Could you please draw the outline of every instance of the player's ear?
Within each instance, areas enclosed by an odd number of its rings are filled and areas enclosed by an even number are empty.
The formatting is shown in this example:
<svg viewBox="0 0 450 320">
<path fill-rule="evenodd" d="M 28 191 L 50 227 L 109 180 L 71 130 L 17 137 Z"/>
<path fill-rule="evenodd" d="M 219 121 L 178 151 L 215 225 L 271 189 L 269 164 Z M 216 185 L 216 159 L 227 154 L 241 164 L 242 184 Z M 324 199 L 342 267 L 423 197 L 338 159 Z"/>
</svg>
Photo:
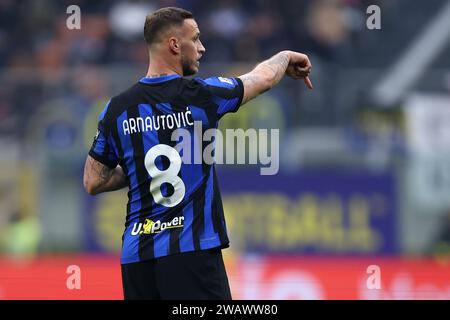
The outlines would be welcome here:
<svg viewBox="0 0 450 320">
<path fill-rule="evenodd" d="M 175 53 L 179 54 L 180 52 L 180 44 L 177 38 L 176 37 L 173 37 L 169 38 L 169 47 L 172 52 Z"/>
</svg>

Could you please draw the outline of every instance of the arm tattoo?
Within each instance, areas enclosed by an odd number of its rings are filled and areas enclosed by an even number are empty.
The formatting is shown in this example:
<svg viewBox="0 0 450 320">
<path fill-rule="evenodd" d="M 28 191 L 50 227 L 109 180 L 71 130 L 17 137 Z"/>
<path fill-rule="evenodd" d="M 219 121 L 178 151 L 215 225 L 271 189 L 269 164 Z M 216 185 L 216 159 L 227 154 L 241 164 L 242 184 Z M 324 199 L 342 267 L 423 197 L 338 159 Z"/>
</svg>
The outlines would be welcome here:
<svg viewBox="0 0 450 320">
<path fill-rule="evenodd" d="M 243 75 L 239 78 L 242 80 L 244 88 L 257 88 L 261 80 L 259 75 L 253 73 L 249 73 L 244 75 Z M 246 94 L 246 91 L 244 91 L 244 96 L 242 102 L 242 104 L 244 104 L 255 97 L 257 94 L 261 94 L 269 89 L 263 89 L 265 90 L 260 90 L 255 94 Z"/>
<path fill-rule="evenodd" d="M 258 77 L 255 75 L 248 73 L 250 74 L 246 74 L 240 77 L 245 87 L 247 84 L 247 86 L 256 85 L 258 81 Z"/>
<path fill-rule="evenodd" d="M 286 52 L 282 52 L 267 60 L 259 65 L 262 67 L 264 67 L 268 69 L 272 72 L 273 78 L 273 83 L 275 84 L 279 82 L 282 78 L 284 75 L 289 64 L 289 60 L 290 60 L 288 55 Z"/>
<path fill-rule="evenodd" d="M 244 104 L 258 95 L 263 93 L 269 90 L 281 80 L 284 75 L 289 64 L 290 58 L 288 52 L 280 52 L 271 58 L 261 63 L 251 72 L 241 76 L 240 78 L 243 82 L 244 88 L 248 88 L 250 93 L 244 96 L 243 104 Z M 269 85 L 266 85 L 266 79 L 269 79 Z"/>
<path fill-rule="evenodd" d="M 90 156 L 88 156 L 85 166 L 83 181 L 85 187 L 89 193 L 93 194 L 97 194 L 102 192 L 111 191 L 117 190 L 126 187 L 128 184 L 128 180 L 123 170 L 119 165 L 112 169 L 105 165 L 97 161 Z"/>
<path fill-rule="evenodd" d="M 114 171 L 106 166 L 98 162 L 91 158 L 88 160 L 90 168 L 96 173 L 96 178 L 97 178 L 103 183 L 109 180 L 111 177 Z M 88 169 L 88 173 L 90 172 Z"/>
<path fill-rule="evenodd" d="M 251 74 L 247 74 L 240 77 L 243 83 L 244 87 L 253 86 L 257 85 L 259 83 L 260 79 L 261 78 L 257 75 Z M 271 88 L 267 88 L 265 89 L 260 91 L 259 94 L 261 94 L 269 90 Z"/>
</svg>

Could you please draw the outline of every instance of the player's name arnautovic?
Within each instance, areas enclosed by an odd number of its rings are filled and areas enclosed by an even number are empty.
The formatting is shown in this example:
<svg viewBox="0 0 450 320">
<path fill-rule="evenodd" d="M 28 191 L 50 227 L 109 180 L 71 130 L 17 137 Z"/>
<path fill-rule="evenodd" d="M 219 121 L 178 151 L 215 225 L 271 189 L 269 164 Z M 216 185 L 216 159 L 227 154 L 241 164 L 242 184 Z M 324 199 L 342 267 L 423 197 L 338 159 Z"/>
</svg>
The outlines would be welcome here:
<svg viewBox="0 0 450 320">
<path fill-rule="evenodd" d="M 138 133 L 150 131 L 154 131 L 178 128 L 189 126 L 193 126 L 194 124 L 191 111 L 186 107 L 186 111 L 169 114 L 152 116 L 140 117 L 125 119 L 122 123 L 122 127 L 124 135 L 129 135 L 134 133 Z"/>
</svg>

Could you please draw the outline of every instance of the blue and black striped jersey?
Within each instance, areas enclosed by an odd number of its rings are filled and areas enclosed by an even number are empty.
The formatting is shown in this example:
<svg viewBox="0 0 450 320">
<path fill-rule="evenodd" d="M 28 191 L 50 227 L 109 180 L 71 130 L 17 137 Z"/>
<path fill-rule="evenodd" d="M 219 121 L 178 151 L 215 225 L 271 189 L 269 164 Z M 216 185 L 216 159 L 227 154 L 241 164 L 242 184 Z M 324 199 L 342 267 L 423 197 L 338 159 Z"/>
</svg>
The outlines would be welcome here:
<svg viewBox="0 0 450 320">
<path fill-rule="evenodd" d="M 112 98 L 99 116 L 98 131 L 88 155 L 111 168 L 121 165 L 129 181 L 127 212 L 123 237 L 121 263 L 125 264 L 152 259 L 182 252 L 202 250 L 217 247 L 225 247 L 229 244 L 219 188 L 213 164 L 202 161 L 195 161 L 195 156 L 201 154 L 211 143 L 202 139 L 205 130 L 217 128 L 219 119 L 226 113 L 237 111 L 243 99 L 243 84 L 239 78 L 228 78 L 216 77 L 203 80 L 198 78 L 190 80 L 176 75 L 170 75 L 154 78 L 144 78 L 128 90 Z M 175 131 L 181 131 L 189 134 L 175 135 Z"/>
</svg>

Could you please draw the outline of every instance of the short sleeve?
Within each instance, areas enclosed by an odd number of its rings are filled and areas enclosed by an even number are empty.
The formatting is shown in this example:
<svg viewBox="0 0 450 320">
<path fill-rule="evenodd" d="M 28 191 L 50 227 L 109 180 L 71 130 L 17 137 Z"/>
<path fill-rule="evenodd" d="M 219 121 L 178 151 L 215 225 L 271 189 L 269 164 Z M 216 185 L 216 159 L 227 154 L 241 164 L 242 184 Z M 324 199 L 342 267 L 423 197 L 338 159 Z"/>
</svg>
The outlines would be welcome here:
<svg viewBox="0 0 450 320">
<path fill-rule="evenodd" d="M 236 112 L 239 108 L 242 102 L 244 90 L 242 81 L 238 78 L 213 77 L 203 80 L 204 84 L 209 91 L 212 95 L 213 102 L 218 106 L 217 111 L 218 118 L 220 118 L 227 113 L 232 112 Z"/>
<path fill-rule="evenodd" d="M 111 168 L 115 168 L 118 164 L 119 160 L 114 148 L 113 148 L 111 140 L 110 130 L 108 130 L 106 122 L 104 121 L 104 117 L 109 105 L 109 101 L 101 115 L 100 113 L 97 131 L 91 148 L 89 152 L 90 156 L 101 163 Z"/>
</svg>

